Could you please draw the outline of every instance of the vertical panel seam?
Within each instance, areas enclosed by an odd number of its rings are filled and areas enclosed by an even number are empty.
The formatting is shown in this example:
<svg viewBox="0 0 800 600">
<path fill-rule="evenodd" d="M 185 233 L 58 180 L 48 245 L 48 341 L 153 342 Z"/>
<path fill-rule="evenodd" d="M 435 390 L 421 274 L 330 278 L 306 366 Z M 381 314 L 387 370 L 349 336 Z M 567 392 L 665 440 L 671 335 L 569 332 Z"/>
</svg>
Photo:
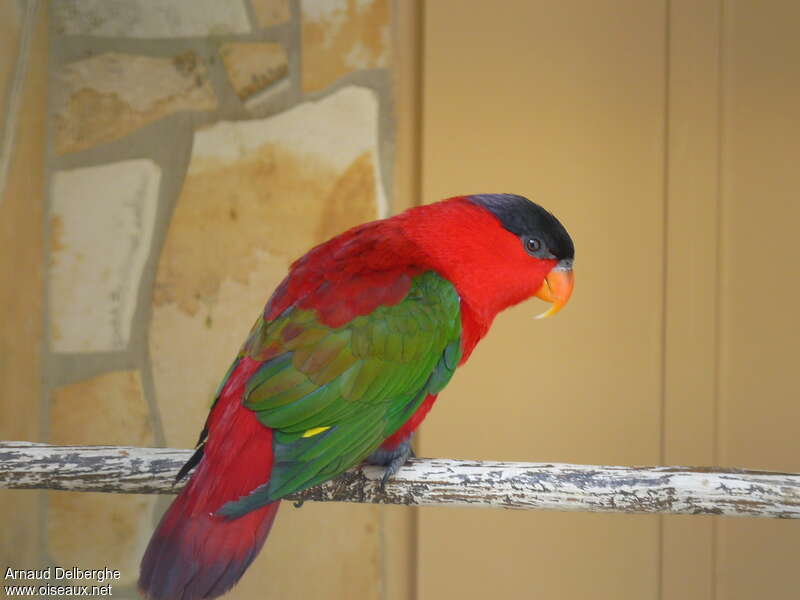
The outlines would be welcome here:
<svg viewBox="0 0 800 600">
<path fill-rule="evenodd" d="M 661 340 L 659 442 L 659 463 L 663 465 L 666 458 L 666 422 L 667 340 L 667 304 L 669 232 L 669 176 L 670 172 L 669 165 L 670 158 L 669 147 L 671 72 L 671 0 L 666 0 L 664 7 L 664 52 L 663 129 L 662 134 L 663 138 L 662 175 L 663 180 L 662 197 L 662 257 L 661 324 Z M 663 600 L 664 590 L 664 515 L 658 517 L 657 538 L 657 578 L 656 595 L 659 600 Z"/>
<path fill-rule="evenodd" d="M 665 422 L 666 412 L 667 322 L 667 291 L 669 262 L 668 258 L 669 242 L 669 198 L 670 188 L 669 184 L 670 164 L 669 144 L 671 73 L 671 62 L 670 0 L 666 0 L 665 41 L 664 91 L 663 106 L 664 113 L 663 124 L 663 147 L 662 168 L 663 172 L 662 205 L 662 252 L 661 335 L 660 412 L 659 463 L 663 465 L 666 458 L 666 429 Z"/>
<path fill-rule="evenodd" d="M 726 13 L 724 0 L 718 0 L 718 43 L 717 66 L 717 127 L 716 220 L 715 259 L 714 312 L 714 364 L 714 383 L 712 405 L 712 461 L 717 466 L 720 460 L 720 425 L 721 363 L 722 335 L 722 292 L 723 274 L 722 243 L 724 143 L 725 109 L 724 95 L 726 79 L 725 75 Z M 718 599 L 719 547 L 719 522 L 715 518 L 712 522 L 711 549 L 711 600 Z"/>
<path fill-rule="evenodd" d="M 426 79 L 425 66 L 426 40 L 427 36 L 426 27 L 426 15 L 427 3 L 423 0 L 417 0 L 416 17 L 416 26 L 418 33 L 417 72 L 415 99 L 418 104 L 418 109 L 416 113 L 416 122 L 414 126 L 417 131 L 415 142 L 415 149 L 417 157 L 415 179 L 413 183 L 413 190 L 418 198 L 415 205 L 424 204 L 423 194 L 424 168 L 425 161 L 424 156 L 425 149 L 424 140 L 424 135 L 426 115 L 425 106 L 425 85 Z"/>
</svg>

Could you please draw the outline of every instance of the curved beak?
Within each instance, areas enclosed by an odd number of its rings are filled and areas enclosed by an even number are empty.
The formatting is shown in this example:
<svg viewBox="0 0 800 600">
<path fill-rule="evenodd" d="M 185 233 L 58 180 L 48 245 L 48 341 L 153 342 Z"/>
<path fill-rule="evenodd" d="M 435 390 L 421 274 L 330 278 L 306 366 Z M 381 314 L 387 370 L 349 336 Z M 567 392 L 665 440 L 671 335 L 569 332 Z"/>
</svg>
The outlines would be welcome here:
<svg viewBox="0 0 800 600">
<path fill-rule="evenodd" d="M 572 293 L 574 282 L 574 277 L 571 259 L 565 259 L 560 261 L 549 273 L 535 296 L 541 299 L 552 303 L 552 306 L 545 312 L 535 317 L 538 319 L 545 318 L 553 315 L 560 311 L 567 303 Z"/>
</svg>

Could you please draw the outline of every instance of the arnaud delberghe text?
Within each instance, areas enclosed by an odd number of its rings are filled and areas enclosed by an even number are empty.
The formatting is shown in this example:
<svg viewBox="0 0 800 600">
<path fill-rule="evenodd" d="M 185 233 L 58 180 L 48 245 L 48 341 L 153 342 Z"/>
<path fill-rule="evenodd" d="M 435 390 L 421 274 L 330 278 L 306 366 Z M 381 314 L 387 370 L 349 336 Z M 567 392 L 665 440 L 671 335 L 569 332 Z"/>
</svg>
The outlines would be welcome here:
<svg viewBox="0 0 800 600">
<path fill-rule="evenodd" d="M 14 569 L 8 567 L 5 574 L 5 579 L 22 580 L 92 580 L 100 583 L 111 580 L 119 580 L 121 576 L 120 571 L 106 567 L 102 569 L 83 569 L 76 567 L 65 568 L 61 567 L 49 567 L 41 569 Z"/>
</svg>

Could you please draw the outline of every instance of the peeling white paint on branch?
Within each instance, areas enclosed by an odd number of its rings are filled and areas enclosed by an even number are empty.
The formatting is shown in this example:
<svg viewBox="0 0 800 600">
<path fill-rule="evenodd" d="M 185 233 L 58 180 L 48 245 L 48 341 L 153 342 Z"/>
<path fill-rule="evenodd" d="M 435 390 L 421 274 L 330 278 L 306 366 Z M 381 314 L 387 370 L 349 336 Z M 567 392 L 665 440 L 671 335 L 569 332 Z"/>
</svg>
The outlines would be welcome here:
<svg viewBox="0 0 800 600">
<path fill-rule="evenodd" d="M 352 469 L 335 480 L 288 498 L 296 500 L 428 505 L 477 506 L 500 508 L 636 513 L 701 514 L 782 518 L 800 518 L 800 474 L 676 467 L 632 467 L 472 461 L 440 459 L 412 459 L 381 491 L 378 481 L 382 474 L 382 468 L 366 466 Z M 0 488 L 41 488 L 65 490 L 134 493 L 177 493 L 185 482 L 173 486 L 174 475 L 191 454 L 191 450 L 100 446 L 54 446 L 24 442 L 1 442 L 0 447 Z"/>
</svg>

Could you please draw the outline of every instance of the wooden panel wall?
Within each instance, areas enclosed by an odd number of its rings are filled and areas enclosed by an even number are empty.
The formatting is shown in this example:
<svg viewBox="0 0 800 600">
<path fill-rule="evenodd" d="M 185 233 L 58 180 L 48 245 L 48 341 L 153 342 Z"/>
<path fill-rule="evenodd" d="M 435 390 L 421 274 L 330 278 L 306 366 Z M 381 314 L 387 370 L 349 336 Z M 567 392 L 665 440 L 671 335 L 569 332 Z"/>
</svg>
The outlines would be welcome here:
<svg viewBox="0 0 800 600">
<path fill-rule="evenodd" d="M 742 0 L 724 3 L 722 17 L 722 86 L 721 109 L 720 298 L 719 399 L 717 447 L 718 462 L 726 465 L 800 472 L 800 390 L 797 379 L 798 343 L 800 336 L 800 250 L 798 245 L 800 218 L 800 3 L 790 0 Z M 725 520 L 718 524 L 716 571 L 718 599 L 787 598 L 799 595 L 796 573 L 800 551 L 800 523 L 762 522 Z"/>
<path fill-rule="evenodd" d="M 800 327 L 797 229 L 799 221 L 800 108 L 800 5 L 791 0 L 529 1 L 434 0 L 423 4 L 421 187 L 423 202 L 465 192 L 522 192 L 557 213 L 576 239 L 576 291 L 570 306 L 555 319 L 534 323 L 535 300 L 506 313 L 443 395 L 420 433 L 422 455 L 493 459 L 635 464 L 709 464 L 800 471 L 800 405 L 793 370 Z M 759 520 L 531 513 L 427 508 L 419 512 L 417 598 L 482 597 L 723 599 L 782 598 L 796 593 L 792 567 L 800 547 L 800 524 Z"/>
</svg>

